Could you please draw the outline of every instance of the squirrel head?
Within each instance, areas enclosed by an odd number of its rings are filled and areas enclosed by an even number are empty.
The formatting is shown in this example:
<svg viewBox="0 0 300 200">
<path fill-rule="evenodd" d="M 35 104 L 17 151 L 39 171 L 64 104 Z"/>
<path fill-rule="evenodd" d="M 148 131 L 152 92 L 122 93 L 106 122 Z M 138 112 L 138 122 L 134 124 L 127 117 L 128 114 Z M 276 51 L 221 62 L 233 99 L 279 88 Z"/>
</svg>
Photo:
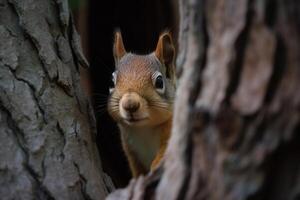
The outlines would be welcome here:
<svg viewBox="0 0 300 200">
<path fill-rule="evenodd" d="M 164 123 L 172 117 L 173 109 L 173 102 L 175 94 L 176 83 L 174 62 L 175 58 L 175 49 L 170 34 L 166 32 L 160 35 L 155 51 L 147 55 L 138 55 L 126 52 L 120 32 L 116 32 L 115 37 L 114 46 L 115 70 L 112 75 L 114 86 L 111 90 L 108 102 L 108 110 L 110 115 L 121 125 L 134 127 L 139 126 L 155 126 Z"/>
</svg>

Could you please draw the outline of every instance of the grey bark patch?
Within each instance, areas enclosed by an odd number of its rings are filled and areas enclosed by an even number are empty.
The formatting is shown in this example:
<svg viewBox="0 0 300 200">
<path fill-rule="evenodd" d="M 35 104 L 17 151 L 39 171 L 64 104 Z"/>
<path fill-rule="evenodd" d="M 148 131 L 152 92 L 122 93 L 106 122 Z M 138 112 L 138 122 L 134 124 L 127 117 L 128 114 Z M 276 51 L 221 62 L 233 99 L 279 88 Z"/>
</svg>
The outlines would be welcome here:
<svg viewBox="0 0 300 200">
<path fill-rule="evenodd" d="M 49 28 L 46 19 L 46 15 L 47 11 L 43 5 L 44 4 L 29 3 L 25 5 L 18 1 L 10 0 L 16 11 L 19 17 L 21 26 L 27 34 L 35 46 L 40 56 L 40 58 L 44 65 L 48 75 L 52 80 L 57 77 L 57 71 L 55 63 L 54 63 L 57 58 L 54 49 L 54 42 L 52 37 L 49 31 Z M 35 17 L 38 13 L 41 17 Z"/>
<path fill-rule="evenodd" d="M 69 63 L 72 59 L 72 53 L 70 49 L 68 41 L 62 36 L 59 36 L 56 41 L 56 42 L 58 49 L 59 56 L 64 63 Z"/>
<path fill-rule="evenodd" d="M 16 38 L 11 35 L 10 33 L 4 26 L 0 25 L 0 64 L 5 65 L 11 67 L 14 71 L 17 67 L 18 63 L 18 53 L 16 47 Z"/>
<path fill-rule="evenodd" d="M 16 77 L 25 81 L 33 87 L 36 94 L 38 96 L 40 95 L 46 85 L 46 78 L 45 80 L 46 75 L 43 69 L 42 65 L 43 65 L 37 57 L 33 47 L 32 47 L 30 42 L 27 40 L 22 40 L 20 41 L 19 42 L 18 48 L 19 56 L 19 63 L 21 63 L 16 71 Z"/>
<path fill-rule="evenodd" d="M 65 64 L 59 60 L 57 62 L 58 75 L 58 79 L 57 82 L 59 86 L 61 86 L 66 93 L 71 96 L 73 96 L 73 94 L 72 79 L 71 72 L 69 68 L 65 66 L 67 64 Z"/>
<path fill-rule="evenodd" d="M 65 38 L 58 21 L 61 10 L 51 1 L 36 1 L 24 2 L 15 0 L 3 1 L 4 7 L 0 6 L 0 124 L 0 199 L 104 199 L 107 193 L 107 187 L 104 178 L 98 151 L 93 138 L 95 134 L 95 122 L 88 103 L 81 90 L 77 68 L 78 62 L 72 51 L 69 38 Z M 64 15 L 70 18 L 70 14 L 67 5 L 67 1 L 62 1 Z M 59 38 L 60 43 L 57 47 L 55 38 Z M 65 24 L 68 31 L 70 25 L 66 20 Z M 1 17 L 5 15 L 6 22 Z"/>
<path fill-rule="evenodd" d="M 26 154 L 20 145 L 18 141 L 18 137 L 16 132 L 9 126 L 12 126 L 10 117 L 6 111 L 0 106 L 0 158 L 0 194 L 2 199 L 19 199 L 21 196 L 24 199 L 33 199 L 34 197 L 33 188 L 34 190 L 35 185 L 27 170 L 25 168 L 26 159 Z"/>
</svg>

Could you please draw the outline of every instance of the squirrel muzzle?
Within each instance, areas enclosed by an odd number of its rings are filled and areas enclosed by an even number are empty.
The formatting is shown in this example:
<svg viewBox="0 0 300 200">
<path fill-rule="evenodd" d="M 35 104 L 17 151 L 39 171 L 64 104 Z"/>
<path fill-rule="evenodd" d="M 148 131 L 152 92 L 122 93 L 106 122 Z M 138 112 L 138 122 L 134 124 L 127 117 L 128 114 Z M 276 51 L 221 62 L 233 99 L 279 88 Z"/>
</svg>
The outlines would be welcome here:
<svg viewBox="0 0 300 200">
<path fill-rule="evenodd" d="M 142 108 L 143 104 L 143 99 L 141 96 L 134 92 L 127 92 L 129 93 L 125 93 L 120 100 L 119 106 L 120 114 L 124 122 L 130 125 L 135 122 L 138 122 L 147 119 L 147 116 L 145 110 L 144 112 Z"/>
<path fill-rule="evenodd" d="M 131 92 L 130 93 L 126 93 L 125 96 L 124 94 L 121 100 L 121 105 L 122 109 L 123 109 L 127 112 L 131 114 L 137 111 L 138 111 L 138 110 L 140 106 L 140 99 L 138 94 Z"/>
</svg>

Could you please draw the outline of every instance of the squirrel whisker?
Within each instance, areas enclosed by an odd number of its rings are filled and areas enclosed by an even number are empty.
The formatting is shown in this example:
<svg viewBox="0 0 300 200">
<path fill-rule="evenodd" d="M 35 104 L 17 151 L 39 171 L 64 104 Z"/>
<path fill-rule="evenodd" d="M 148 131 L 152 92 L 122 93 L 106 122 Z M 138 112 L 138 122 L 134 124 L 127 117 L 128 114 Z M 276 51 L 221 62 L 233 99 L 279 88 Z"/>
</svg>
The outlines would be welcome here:
<svg viewBox="0 0 300 200">
<path fill-rule="evenodd" d="M 176 88 L 175 65 L 175 50 L 171 35 L 170 33 L 166 32 L 160 35 L 155 51 L 146 55 L 138 55 L 131 53 L 127 53 L 123 43 L 122 37 L 120 32 L 116 32 L 113 51 L 116 65 L 115 67 L 116 71 L 113 75 L 113 80 L 115 87 L 111 92 L 107 99 L 107 110 L 113 119 L 117 122 L 120 129 L 122 145 L 129 162 L 130 168 L 134 177 L 136 177 L 141 174 L 145 174 L 150 170 L 156 169 L 164 155 L 167 143 L 171 133 L 173 112 L 173 106 Z M 100 97 L 107 97 L 100 93 Z"/>
</svg>

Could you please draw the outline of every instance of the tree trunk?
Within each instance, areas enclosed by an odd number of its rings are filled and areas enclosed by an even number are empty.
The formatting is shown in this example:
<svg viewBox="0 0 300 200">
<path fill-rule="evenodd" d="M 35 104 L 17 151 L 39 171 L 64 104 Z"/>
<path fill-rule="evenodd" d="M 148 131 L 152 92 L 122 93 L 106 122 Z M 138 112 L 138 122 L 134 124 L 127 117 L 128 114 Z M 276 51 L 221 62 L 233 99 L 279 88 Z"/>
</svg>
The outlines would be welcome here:
<svg viewBox="0 0 300 200">
<path fill-rule="evenodd" d="M 116 191 L 107 199 L 157 199 L 161 200 L 188 199 L 232 199 L 236 200 L 249 199 L 268 199 L 277 200 L 300 199 L 300 139 L 299 130 L 300 88 L 300 1 L 286 0 L 273 1 L 269 0 L 231 0 L 227 1 L 219 0 L 180 0 L 181 18 L 179 44 L 180 50 L 177 62 L 178 69 L 180 75 L 178 93 L 175 106 L 175 112 L 173 132 L 170 140 L 164 165 L 157 171 L 145 177 L 141 177 L 132 181 L 126 189 Z"/>
<path fill-rule="evenodd" d="M 67 0 L 37 1 L 0 0 L 0 195 L 1 199 L 104 199 L 110 188 L 106 176 L 102 171 L 99 156 L 95 142 L 95 126 L 94 117 L 91 111 L 91 107 L 81 90 L 78 70 L 79 65 L 88 66 L 81 52 L 79 38 L 74 28 L 68 5 Z"/>
</svg>

